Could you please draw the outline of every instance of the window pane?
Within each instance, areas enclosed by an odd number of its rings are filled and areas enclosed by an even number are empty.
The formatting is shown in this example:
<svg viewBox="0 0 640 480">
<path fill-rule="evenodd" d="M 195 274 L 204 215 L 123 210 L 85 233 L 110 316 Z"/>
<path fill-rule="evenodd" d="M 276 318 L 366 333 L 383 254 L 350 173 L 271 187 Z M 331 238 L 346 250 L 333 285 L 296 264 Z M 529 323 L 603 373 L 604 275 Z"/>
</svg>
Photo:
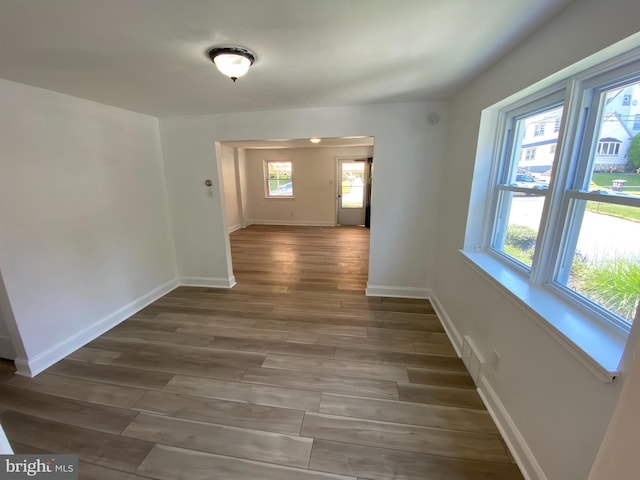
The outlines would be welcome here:
<svg viewBox="0 0 640 480">
<path fill-rule="evenodd" d="M 292 169 L 292 162 L 288 161 L 284 162 L 267 162 L 268 181 L 268 196 L 293 196 Z"/>
<path fill-rule="evenodd" d="M 364 204 L 364 188 L 365 162 L 341 162 L 341 194 L 342 208 L 363 208 Z"/>
<path fill-rule="evenodd" d="M 579 209 L 586 208 L 579 229 L 576 246 L 572 254 L 571 266 L 568 279 L 559 282 L 586 298 L 610 311 L 629 323 L 633 321 L 636 303 L 640 297 L 640 225 L 640 207 L 620 206 L 604 202 L 578 201 Z"/>
<path fill-rule="evenodd" d="M 627 193 L 626 181 L 616 187 L 614 181 L 627 179 L 623 177 L 618 178 L 621 173 L 634 171 L 627 155 L 632 139 L 640 133 L 640 123 L 636 121 L 636 117 L 640 115 L 640 81 L 628 85 L 604 91 L 601 95 L 599 122 L 595 129 L 595 150 L 592 154 L 591 166 L 587 176 L 587 183 L 589 190 L 600 190 L 612 193 Z"/>
<path fill-rule="evenodd" d="M 513 130 L 515 134 L 513 151 L 511 155 L 511 165 L 506 183 L 510 185 L 541 190 L 548 188 L 555 159 L 555 147 L 557 143 L 563 108 L 561 106 L 518 119 L 515 123 Z"/>
<path fill-rule="evenodd" d="M 505 227 L 499 230 L 493 246 L 497 249 L 517 260 L 527 266 L 531 267 L 541 220 L 545 196 L 533 194 L 527 195 L 515 192 L 503 191 L 502 196 L 503 211 L 499 213 L 499 223 Z"/>
</svg>

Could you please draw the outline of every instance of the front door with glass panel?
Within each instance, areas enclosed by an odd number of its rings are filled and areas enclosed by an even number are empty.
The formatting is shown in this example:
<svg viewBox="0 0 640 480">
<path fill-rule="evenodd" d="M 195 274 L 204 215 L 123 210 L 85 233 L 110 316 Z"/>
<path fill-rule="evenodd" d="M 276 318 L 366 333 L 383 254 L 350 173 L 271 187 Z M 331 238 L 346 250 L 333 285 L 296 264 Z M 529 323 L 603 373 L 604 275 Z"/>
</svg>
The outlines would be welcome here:
<svg viewBox="0 0 640 480">
<path fill-rule="evenodd" d="M 338 163 L 338 224 L 344 226 L 356 226 L 365 224 L 365 195 L 367 186 L 368 170 L 367 161 L 363 160 L 339 160 Z"/>
</svg>

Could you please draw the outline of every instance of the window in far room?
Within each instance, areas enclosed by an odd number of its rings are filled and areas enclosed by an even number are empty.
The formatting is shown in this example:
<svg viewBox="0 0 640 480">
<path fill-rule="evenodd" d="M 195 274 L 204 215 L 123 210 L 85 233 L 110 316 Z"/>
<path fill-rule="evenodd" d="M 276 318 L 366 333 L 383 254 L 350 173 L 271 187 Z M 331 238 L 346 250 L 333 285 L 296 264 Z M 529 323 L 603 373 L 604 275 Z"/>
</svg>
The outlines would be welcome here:
<svg viewBox="0 0 640 480">
<path fill-rule="evenodd" d="M 277 161 L 265 160 L 264 164 L 265 184 L 265 188 L 266 196 L 271 198 L 282 197 L 294 197 L 292 167 L 292 162 L 287 160 L 279 160 Z"/>
</svg>

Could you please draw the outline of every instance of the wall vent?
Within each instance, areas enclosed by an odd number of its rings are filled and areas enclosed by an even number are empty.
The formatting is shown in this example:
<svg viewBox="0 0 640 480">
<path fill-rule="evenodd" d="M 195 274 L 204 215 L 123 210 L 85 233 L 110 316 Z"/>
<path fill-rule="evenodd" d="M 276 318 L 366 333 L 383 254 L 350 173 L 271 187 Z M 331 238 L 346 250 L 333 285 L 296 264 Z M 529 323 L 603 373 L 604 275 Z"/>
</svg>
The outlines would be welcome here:
<svg viewBox="0 0 640 480">
<path fill-rule="evenodd" d="M 474 382 L 478 384 L 480 372 L 484 359 L 483 359 L 470 336 L 466 335 L 463 338 L 462 359 Z"/>
</svg>

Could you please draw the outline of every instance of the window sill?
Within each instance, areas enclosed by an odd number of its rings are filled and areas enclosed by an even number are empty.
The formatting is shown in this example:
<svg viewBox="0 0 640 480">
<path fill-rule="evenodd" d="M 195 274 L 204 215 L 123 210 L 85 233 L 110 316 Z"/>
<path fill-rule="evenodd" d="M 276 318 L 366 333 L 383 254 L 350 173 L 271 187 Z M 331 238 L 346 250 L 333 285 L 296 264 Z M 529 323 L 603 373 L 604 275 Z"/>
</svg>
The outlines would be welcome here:
<svg viewBox="0 0 640 480">
<path fill-rule="evenodd" d="M 527 313 L 540 327 L 557 341 L 600 380 L 607 383 L 613 381 L 619 374 L 619 367 L 627 337 L 625 333 L 589 317 L 582 311 L 560 297 L 539 286 L 531 285 L 524 276 L 508 268 L 501 262 L 486 252 L 473 252 L 461 250 L 465 262 L 477 272 L 490 281 L 493 286 L 517 306 Z"/>
</svg>

